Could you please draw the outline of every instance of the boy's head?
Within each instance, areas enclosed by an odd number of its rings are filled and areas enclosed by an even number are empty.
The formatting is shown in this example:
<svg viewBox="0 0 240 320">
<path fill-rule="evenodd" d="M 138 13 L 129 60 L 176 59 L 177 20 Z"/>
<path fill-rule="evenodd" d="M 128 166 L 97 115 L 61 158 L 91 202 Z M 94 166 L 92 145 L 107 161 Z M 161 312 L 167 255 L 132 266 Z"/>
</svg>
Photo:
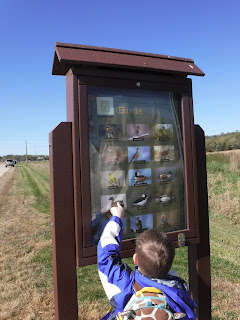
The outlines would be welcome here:
<svg viewBox="0 0 240 320">
<path fill-rule="evenodd" d="M 137 238 L 136 243 L 136 248 L 134 258 L 136 264 L 138 264 L 139 270 L 142 273 L 146 276 L 152 278 L 165 278 L 171 268 L 175 254 L 175 249 L 170 239 L 163 233 L 158 230 L 149 229 L 144 232 Z"/>
</svg>

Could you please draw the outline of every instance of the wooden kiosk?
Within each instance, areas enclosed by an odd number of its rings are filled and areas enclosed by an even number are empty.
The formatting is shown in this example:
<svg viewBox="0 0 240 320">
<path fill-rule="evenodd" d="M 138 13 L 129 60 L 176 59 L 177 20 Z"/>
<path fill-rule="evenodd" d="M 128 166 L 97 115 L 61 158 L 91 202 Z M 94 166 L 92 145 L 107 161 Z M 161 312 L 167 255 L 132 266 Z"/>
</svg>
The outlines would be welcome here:
<svg viewBox="0 0 240 320">
<path fill-rule="evenodd" d="M 203 72 L 189 59 L 138 52 L 60 43 L 56 42 L 52 75 L 66 75 L 67 122 L 60 123 L 50 134 L 51 223 L 52 227 L 54 285 L 56 320 L 78 320 L 76 266 L 82 266 L 96 263 L 96 246 L 102 231 L 109 218 L 109 210 L 115 201 L 120 201 L 125 209 L 122 258 L 133 256 L 136 236 L 147 228 L 157 228 L 166 233 L 176 247 L 188 245 L 189 282 L 190 292 L 198 306 L 198 320 L 211 320 L 211 286 L 207 187 L 204 131 L 193 121 L 192 83 L 188 75 L 204 76 Z"/>
</svg>

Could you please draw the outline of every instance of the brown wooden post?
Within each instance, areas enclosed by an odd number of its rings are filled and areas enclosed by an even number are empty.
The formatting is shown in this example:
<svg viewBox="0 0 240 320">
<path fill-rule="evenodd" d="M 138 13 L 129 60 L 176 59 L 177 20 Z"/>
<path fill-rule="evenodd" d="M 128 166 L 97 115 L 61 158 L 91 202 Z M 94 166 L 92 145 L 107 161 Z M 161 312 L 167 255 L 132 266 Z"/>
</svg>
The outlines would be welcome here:
<svg viewBox="0 0 240 320">
<path fill-rule="evenodd" d="M 77 261 L 77 265 L 79 265 L 78 260 L 80 258 L 82 258 L 82 222 L 81 206 L 82 208 L 81 199 L 81 172 L 82 168 L 80 166 L 80 144 L 79 125 L 80 109 L 79 111 L 80 99 L 79 94 L 78 81 L 77 76 L 73 74 L 72 70 L 69 70 L 66 76 L 66 92 L 67 114 L 67 121 L 72 123 L 72 136 L 73 158 L 73 174 L 74 196 L 74 205 L 75 225 L 76 247 L 76 251 L 77 255 L 76 259 Z"/>
<path fill-rule="evenodd" d="M 78 316 L 77 293 L 75 239 L 74 214 L 73 187 L 72 141 L 72 127 L 70 121 L 59 125 L 49 134 L 50 146 L 50 180 L 51 202 L 52 247 L 53 259 L 54 294 L 55 304 L 55 320 L 77 320 Z"/>
<path fill-rule="evenodd" d="M 188 249 L 189 269 L 189 285 L 191 294 L 198 305 L 197 311 L 199 320 L 211 320 L 211 284 L 210 261 L 209 223 L 208 208 L 207 178 L 206 163 L 205 140 L 204 132 L 199 125 L 195 125 L 196 157 L 198 195 L 199 217 L 199 222 L 200 244 L 196 245 L 190 245 Z"/>
</svg>

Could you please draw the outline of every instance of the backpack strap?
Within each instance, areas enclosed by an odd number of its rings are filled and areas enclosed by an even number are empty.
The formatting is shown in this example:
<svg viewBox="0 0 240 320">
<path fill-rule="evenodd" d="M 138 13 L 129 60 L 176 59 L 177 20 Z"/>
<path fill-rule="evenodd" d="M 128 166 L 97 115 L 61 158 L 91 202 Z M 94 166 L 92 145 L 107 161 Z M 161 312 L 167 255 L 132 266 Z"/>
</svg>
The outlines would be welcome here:
<svg viewBox="0 0 240 320">
<path fill-rule="evenodd" d="M 142 293 L 145 292 L 149 292 L 156 293 L 164 295 L 162 291 L 161 290 L 154 287 L 142 287 L 139 283 L 135 281 L 134 286 L 133 284 L 133 288 L 135 291 L 137 296 L 138 296 Z"/>
<path fill-rule="evenodd" d="M 154 287 L 145 287 L 140 290 L 136 292 L 136 296 L 140 296 L 142 293 L 147 292 L 160 294 L 164 295 L 163 294 L 161 290 Z"/>
</svg>

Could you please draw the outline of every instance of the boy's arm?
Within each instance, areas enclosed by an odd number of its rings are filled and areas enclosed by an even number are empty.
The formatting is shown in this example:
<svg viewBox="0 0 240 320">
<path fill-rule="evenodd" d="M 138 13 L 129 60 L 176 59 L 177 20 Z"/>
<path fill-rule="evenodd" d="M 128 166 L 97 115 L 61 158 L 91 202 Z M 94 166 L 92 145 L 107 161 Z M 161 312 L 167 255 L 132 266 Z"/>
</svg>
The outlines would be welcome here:
<svg viewBox="0 0 240 320">
<path fill-rule="evenodd" d="M 122 238 L 122 223 L 121 219 L 115 214 L 110 220 L 106 226 L 99 241 L 98 246 L 98 266 L 99 274 L 102 284 L 107 295 L 109 300 L 114 296 L 119 293 L 125 291 L 131 291 L 130 287 L 134 280 L 133 273 L 132 269 L 122 262 L 120 254 Z M 115 209 L 118 213 L 120 210 Z"/>
</svg>

